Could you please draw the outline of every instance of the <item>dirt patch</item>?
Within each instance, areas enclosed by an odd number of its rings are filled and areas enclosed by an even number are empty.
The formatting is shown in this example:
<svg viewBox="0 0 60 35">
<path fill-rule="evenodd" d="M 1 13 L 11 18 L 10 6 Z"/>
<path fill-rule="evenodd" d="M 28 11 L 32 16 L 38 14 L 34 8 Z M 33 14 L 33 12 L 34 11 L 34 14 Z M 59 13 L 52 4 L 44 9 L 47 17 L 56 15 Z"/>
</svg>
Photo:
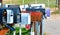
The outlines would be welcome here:
<svg viewBox="0 0 60 35">
<path fill-rule="evenodd" d="M 51 15 L 50 19 L 53 20 L 60 20 L 60 14 L 53 14 L 55 15 Z"/>
</svg>

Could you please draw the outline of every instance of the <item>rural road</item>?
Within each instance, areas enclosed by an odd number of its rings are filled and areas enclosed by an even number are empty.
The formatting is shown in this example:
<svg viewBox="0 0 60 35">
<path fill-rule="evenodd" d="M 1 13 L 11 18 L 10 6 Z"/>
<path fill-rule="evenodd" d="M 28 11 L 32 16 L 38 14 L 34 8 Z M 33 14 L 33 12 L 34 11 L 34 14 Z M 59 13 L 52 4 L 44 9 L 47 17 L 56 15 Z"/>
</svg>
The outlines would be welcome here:
<svg viewBox="0 0 60 35">
<path fill-rule="evenodd" d="M 47 35 L 60 35 L 60 15 L 50 15 L 52 16 L 48 19 L 45 19 L 45 23 L 44 30 L 46 34 Z"/>
</svg>

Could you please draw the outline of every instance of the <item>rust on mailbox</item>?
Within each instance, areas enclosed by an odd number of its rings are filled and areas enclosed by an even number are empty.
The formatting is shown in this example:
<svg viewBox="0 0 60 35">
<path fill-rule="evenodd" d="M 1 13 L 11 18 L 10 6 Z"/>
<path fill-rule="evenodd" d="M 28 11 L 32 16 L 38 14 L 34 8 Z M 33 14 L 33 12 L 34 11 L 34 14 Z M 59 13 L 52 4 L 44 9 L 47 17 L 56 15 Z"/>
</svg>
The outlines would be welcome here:
<svg viewBox="0 0 60 35">
<path fill-rule="evenodd" d="M 39 23 L 42 19 L 42 17 L 43 13 L 41 12 L 31 12 L 31 21 L 39 21 Z"/>
</svg>

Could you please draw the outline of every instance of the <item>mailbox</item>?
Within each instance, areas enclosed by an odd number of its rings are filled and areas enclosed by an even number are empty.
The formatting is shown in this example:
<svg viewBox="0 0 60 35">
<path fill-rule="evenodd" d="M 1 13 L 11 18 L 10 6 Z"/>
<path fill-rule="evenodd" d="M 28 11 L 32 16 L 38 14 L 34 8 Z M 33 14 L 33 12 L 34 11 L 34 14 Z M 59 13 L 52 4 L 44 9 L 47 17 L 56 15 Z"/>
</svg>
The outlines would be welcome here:
<svg viewBox="0 0 60 35">
<path fill-rule="evenodd" d="M 46 12 L 45 14 L 45 8 L 44 8 L 37 6 L 33 6 L 35 7 L 30 7 L 26 8 L 27 13 L 30 13 L 31 15 L 31 22 L 35 23 L 34 24 L 34 35 L 37 35 L 39 32 L 37 32 L 39 28 L 37 30 L 36 27 L 40 26 L 40 31 L 40 35 L 42 34 L 42 25 L 43 15 L 45 17 Z M 36 24 L 41 24 L 37 26 L 36 25 Z M 41 23 L 36 23 L 36 22 L 40 22 Z"/>
<path fill-rule="evenodd" d="M 20 16 L 21 10 L 20 9 L 20 5 L 10 4 L 6 4 L 2 6 L 5 8 L 10 8 L 13 12 L 13 23 L 17 23 L 21 22 L 20 19 L 21 19 Z"/>
<path fill-rule="evenodd" d="M 39 7 L 40 6 L 36 6 L 34 7 L 30 7 L 26 8 L 27 13 L 34 12 L 42 12 L 44 17 L 46 18 L 45 14 L 46 16 L 45 8 Z"/>
<path fill-rule="evenodd" d="M 11 30 L 16 30 L 14 28 L 7 24 L 12 24 L 13 22 L 13 11 L 9 8 L 0 8 L 0 23 L 4 25 Z"/>
<path fill-rule="evenodd" d="M 21 13 L 21 23 L 24 24 L 30 24 L 30 20 L 31 22 L 30 18 L 30 14 L 28 13 Z"/>
<path fill-rule="evenodd" d="M 20 18 L 21 19 L 20 11 L 21 12 L 19 7 L 7 8 L 3 7 L 5 8 L 0 8 L 0 23 L 3 22 L 1 23 L 6 22 L 7 22 L 7 24 L 13 23 L 17 23 L 21 22 Z"/>
</svg>

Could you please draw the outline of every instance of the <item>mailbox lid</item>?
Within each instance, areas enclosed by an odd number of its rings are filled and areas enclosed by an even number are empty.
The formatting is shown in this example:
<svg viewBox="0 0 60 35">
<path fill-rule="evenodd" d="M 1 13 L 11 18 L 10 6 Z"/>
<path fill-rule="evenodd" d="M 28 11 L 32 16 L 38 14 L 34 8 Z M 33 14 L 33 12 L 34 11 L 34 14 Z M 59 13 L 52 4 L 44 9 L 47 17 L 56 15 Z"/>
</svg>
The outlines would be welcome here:
<svg viewBox="0 0 60 35">
<path fill-rule="evenodd" d="M 37 7 L 31 7 L 29 8 L 30 7 L 26 8 L 26 11 L 29 12 L 45 12 L 45 8 Z"/>
<path fill-rule="evenodd" d="M 12 22 L 13 24 L 13 11 L 9 9 L 7 9 L 7 23 L 11 24 Z"/>
</svg>

